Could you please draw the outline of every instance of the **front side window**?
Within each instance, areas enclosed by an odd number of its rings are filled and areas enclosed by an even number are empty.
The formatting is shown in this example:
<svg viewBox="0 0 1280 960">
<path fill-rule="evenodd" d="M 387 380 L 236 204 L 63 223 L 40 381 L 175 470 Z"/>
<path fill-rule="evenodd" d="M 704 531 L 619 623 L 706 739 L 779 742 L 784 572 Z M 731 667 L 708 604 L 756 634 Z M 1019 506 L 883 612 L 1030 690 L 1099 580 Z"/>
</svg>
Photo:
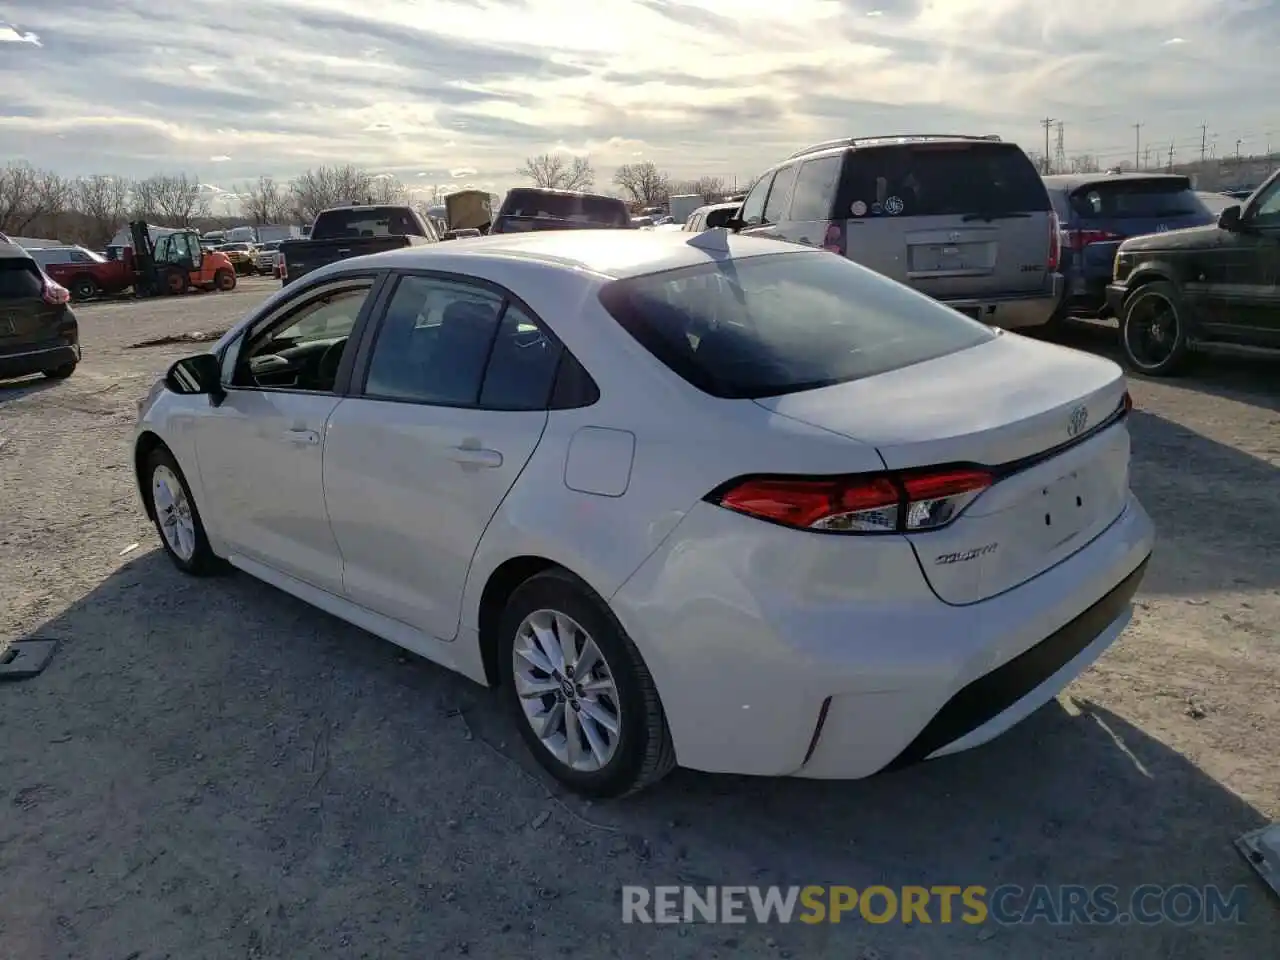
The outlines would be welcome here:
<svg viewBox="0 0 1280 960">
<path fill-rule="evenodd" d="M 365 395 L 371 398 L 451 405 L 473 405 L 477 403 L 504 300 L 488 290 L 469 284 L 429 277 L 405 276 L 399 280 L 377 336 L 365 385 Z"/>
<path fill-rule="evenodd" d="M 808 251 L 750 257 L 613 281 L 601 291 L 600 301 L 617 322 L 655 357 L 688 382 L 714 397 L 753 398 L 779 395 L 877 375 L 976 346 L 997 336 L 991 329 L 893 281 L 870 272 L 841 257 Z"/>
<path fill-rule="evenodd" d="M 250 340 L 237 365 L 233 385 L 248 388 L 289 389 L 310 392 L 330 392 L 335 388 L 338 370 L 349 344 L 349 339 L 370 291 L 370 284 L 364 283 L 357 286 L 333 291 L 311 299 Z"/>
<path fill-rule="evenodd" d="M 1276 178 L 1257 199 L 1252 212 L 1252 221 L 1254 225 L 1265 228 L 1280 227 L 1280 178 Z"/>
<path fill-rule="evenodd" d="M 798 164 L 780 169 L 776 174 L 773 185 L 768 196 L 764 213 L 764 223 L 775 224 L 787 219 L 791 204 L 792 190 L 798 170 Z"/>
<path fill-rule="evenodd" d="M 740 218 L 746 226 L 758 226 L 762 223 L 766 198 L 771 184 L 774 178 L 773 172 L 761 178 L 751 190 L 744 201 L 741 210 Z"/>
</svg>

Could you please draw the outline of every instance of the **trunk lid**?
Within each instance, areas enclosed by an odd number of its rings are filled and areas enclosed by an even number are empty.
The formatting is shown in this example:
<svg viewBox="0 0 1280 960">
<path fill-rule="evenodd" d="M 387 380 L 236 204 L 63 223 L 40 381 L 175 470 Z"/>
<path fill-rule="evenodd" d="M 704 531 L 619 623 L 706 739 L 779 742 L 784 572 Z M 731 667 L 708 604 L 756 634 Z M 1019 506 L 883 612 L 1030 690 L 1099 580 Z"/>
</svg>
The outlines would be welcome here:
<svg viewBox="0 0 1280 960">
<path fill-rule="evenodd" d="M 32 260 L 22 257 L 0 257 L 0 353 L 17 351 L 26 347 L 42 345 L 47 340 L 56 339 L 56 322 L 63 312 L 62 307 L 44 302 L 43 295 L 44 284 L 41 272 Z"/>
<path fill-rule="evenodd" d="M 1006 333 L 982 345 L 888 373 L 830 387 L 755 401 L 773 412 L 876 446 L 887 468 L 897 470 L 961 463 L 997 468 L 998 478 L 955 522 L 940 530 L 908 535 L 930 586 L 943 602 L 960 605 L 977 602 L 1017 586 L 1072 555 L 1110 525 L 1123 510 L 1128 497 L 1129 441 L 1126 428 L 1113 420 L 1125 397 L 1123 372 L 1111 361 Z"/>
</svg>

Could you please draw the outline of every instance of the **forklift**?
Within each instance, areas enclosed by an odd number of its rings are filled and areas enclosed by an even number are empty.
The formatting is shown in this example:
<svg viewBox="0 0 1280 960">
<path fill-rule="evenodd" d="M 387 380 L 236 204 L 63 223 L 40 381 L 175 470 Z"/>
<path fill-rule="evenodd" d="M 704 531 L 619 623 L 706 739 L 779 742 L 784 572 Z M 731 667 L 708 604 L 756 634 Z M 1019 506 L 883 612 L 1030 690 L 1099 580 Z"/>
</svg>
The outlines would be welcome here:
<svg viewBox="0 0 1280 960">
<path fill-rule="evenodd" d="M 202 250 L 198 233 L 188 229 L 177 230 L 161 236 L 153 244 L 148 223 L 140 220 L 129 223 L 132 240 L 135 296 L 142 297 L 185 294 L 191 288 L 226 291 L 236 287 L 236 273 L 228 258 L 220 252 Z"/>
</svg>

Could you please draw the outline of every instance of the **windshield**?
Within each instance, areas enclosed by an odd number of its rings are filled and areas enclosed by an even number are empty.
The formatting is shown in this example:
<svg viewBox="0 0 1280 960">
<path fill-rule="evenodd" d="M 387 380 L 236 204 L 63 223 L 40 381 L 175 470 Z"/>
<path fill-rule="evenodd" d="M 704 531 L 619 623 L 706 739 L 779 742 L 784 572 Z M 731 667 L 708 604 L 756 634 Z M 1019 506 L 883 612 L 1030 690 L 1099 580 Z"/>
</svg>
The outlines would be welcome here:
<svg viewBox="0 0 1280 960">
<path fill-rule="evenodd" d="M 601 290 L 600 301 L 616 321 L 659 360 L 697 388 L 720 398 L 753 398 L 779 395 L 872 376 L 956 352 L 992 339 L 996 335 L 987 327 L 844 258 L 815 252 L 758 256 L 614 281 Z"/>
<path fill-rule="evenodd" d="M 629 216 L 625 205 L 622 201 L 606 197 L 576 194 L 565 194 L 526 189 L 517 189 L 509 192 L 500 213 L 503 218 L 510 217 L 561 220 L 579 223 L 588 223 L 624 226 L 629 223 Z"/>
<path fill-rule="evenodd" d="M 43 280 L 40 272 L 34 261 L 19 257 L 0 258 L 0 300 L 8 300 L 37 298 L 41 296 L 43 291 Z"/>
<path fill-rule="evenodd" d="M 1049 211 L 1050 205 L 1046 189 L 1034 166 L 1019 147 L 1009 143 L 945 141 L 855 149 L 848 154 L 838 204 L 839 216 L 940 216 L 951 216 L 969 213 L 1004 214 Z"/>
<path fill-rule="evenodd" d="M 1189 180 L 1181 176 L 1146 180 L 1140 179 L 1110 181 L 1090 185 L 1074 192 L 1071 197 L 1073 210 L 1078 217 L 1112 219 L 1169 217 L 1201 214 L 1210 216 L 1208 209 L 1192 188 Z"/>
</svg>

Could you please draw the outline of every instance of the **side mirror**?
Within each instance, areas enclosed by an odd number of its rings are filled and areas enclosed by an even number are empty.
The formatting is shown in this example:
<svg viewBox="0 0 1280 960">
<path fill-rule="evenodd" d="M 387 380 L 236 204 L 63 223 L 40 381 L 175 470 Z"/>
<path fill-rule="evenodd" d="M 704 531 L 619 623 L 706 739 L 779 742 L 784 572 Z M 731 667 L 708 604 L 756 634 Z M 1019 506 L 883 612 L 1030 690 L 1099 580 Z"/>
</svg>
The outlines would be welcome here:
<svg viewBox="0 0 1280 960">
<path fill-rule="evenodd" d="M 221 386 L 221 363 L 214 354 L 206 353 L 178 360 L 170 367 L 165 380 L 166 386 L 175 393 L 183 395 L 197 395 L 206 394 L 220 400 L 224 393 Z"/>
<path fill-rule="evenodd" d="M 1234 231 L 1239 230 L 1241 223 L 1241 217 L 1242 209 L 1240 205 L 1232 205 L 1223 209 L 1220 214 L 1218 222 L 1218 226 L 1222 229 L 1230 231 Z"/>
<path fill-rule="evenodd" d="M 747 226 L 746 222 L 736 215 L 724 221 L 723 227 L 733 232 L 736 233 Z"/>
</svg>

